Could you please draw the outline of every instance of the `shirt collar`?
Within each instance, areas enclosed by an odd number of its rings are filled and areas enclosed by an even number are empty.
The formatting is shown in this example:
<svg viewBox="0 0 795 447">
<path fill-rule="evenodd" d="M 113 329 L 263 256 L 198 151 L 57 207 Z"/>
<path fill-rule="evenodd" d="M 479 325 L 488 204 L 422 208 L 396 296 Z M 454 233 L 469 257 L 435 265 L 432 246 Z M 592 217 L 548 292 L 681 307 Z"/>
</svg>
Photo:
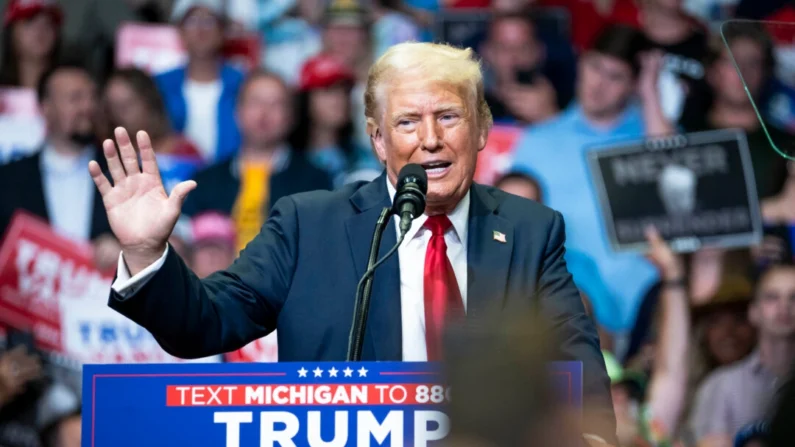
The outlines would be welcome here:
<svg viewBox="0 0 795 447">
<path fill-rule="evenodd" d="M 71 173 L 83 169 L 87 169 L 87 164 L 94 154 L 94 148 L 90 145 L 85 147 L 75 156 L 68 156 L 57 152 L 55 148 L 48 143 L 42 148 L 41 157 L 41 166 L 43 171 L 54 173 Z"/>
<path fill-rule="evenodd" d="M 469 206 L 470 204 L 470 190 L 466 194 L 456 206 L 452 212 L 447 215 L 451 222 L 456 235 L 461 243 L 465 243 L 467 239 Z M 425 213 L 414 220 L 410 229 L 406 234 L 405 241 L 409 241 L 418 235 L 428 217 Z M 390 201 L 393 202 L 396 190 L 389 180 L 388 176 L 385 176 Z"/>
<path fill-rule="evenodd" d="M 270 161 L 270 172 L 273 174 L 280 172 L 287 168 L 291 158 L 291 150 L 286 146 L 281 146 L 275 150 Z M 233 177 L 238 178 L 240 171 L 241 159 L 239 155 L 232 160 L 230 168 L 232 172 Z"/>
</svg>

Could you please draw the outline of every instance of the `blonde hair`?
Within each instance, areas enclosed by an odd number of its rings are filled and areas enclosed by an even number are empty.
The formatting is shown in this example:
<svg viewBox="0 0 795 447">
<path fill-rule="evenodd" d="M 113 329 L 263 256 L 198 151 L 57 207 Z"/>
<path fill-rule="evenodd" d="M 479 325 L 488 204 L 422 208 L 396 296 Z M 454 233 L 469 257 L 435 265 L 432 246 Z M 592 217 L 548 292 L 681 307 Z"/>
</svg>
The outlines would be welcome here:
<svg viewBox="0 0 795 447">
<path fill-rule="evenodd" d="M 392 46 L 372 65 L 369 71 L 364 99 L 368 134 L 372 136 L 374 128 L 378 126 L 378 113 L 383 113 L 379 108 L 382 88 L 397 79 L 409 77 L 449 83 L 467 88 L 475 102 L 477 116 L 484 130 L 489 130 L 493 123 L 493 119 L 485 98 L 484 85 L 480 62 L 471 48 L 462 49 L 445 44 L 407 42 Z"/>
</svg>

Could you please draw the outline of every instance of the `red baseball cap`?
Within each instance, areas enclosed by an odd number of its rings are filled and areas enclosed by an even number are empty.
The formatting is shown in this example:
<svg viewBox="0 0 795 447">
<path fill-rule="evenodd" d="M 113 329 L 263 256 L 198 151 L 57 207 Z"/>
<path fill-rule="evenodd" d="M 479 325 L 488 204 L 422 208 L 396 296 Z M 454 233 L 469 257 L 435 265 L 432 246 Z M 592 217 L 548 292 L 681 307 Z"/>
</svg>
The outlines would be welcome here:
<svg viewBox="0 0 795 447">
<path fill-rule="evenodd" d="M 228 244 L 233 247 L 236 243 L 236 233 L 233 221 L 228 216 L 215 212 L 205 212 L 195 217 L 191 220 L 192 238 L 192 243 L 197 244 L 217 242 Z"/>
<path fill-rule="evenodd" d="M 343 81 L 352 83 L 355 82 L 355 74 L 337 60 L 330 56 L 326 55 L 319 55 L 308 60 L 302 68 L 299 83 L 299 88 L 304 91 L 320 88 L 326 88 Z"/>
<path fill-rule="evenodd" d="M 61 8 L 55 0 L 10 0 L 5 13 L 4 26 L 8 26 L 14 22 L 20 20 L 28 19 L 42 12 L 50 14 L 58 26 L 62 24 L 63 16 Z"/>
</svg>

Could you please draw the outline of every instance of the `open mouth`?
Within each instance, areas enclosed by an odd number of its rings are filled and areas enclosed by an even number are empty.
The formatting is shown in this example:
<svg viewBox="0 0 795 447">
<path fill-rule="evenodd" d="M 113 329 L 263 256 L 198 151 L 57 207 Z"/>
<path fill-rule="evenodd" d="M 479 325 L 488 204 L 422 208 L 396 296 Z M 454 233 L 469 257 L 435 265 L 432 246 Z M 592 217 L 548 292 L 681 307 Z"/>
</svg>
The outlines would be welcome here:
<svg viewBox="0 0 795 447">
<path fill-rule="evenodd" d="M 439 161 L 437 162 L 433 162 L 425 163 L 421 164 L 421 165 L 429 176 L 442 174 L 446 172 L 451 165 L 451 162 Z"/>
</svg>

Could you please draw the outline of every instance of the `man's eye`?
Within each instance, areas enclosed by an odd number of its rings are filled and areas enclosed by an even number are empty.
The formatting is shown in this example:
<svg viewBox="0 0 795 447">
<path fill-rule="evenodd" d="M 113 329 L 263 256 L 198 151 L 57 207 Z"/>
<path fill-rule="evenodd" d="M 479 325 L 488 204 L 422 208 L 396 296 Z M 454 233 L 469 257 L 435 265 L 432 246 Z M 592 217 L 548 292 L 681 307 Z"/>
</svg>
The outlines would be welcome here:
<svg viewBox="0 0 795 447">
<path fill-rule="evenodd" d="M 446 115 L 442 115 L 441 119 L 443 120 L 447 120 L 448 121 L 456 118 L 456 115 L 452 114 L 444 114 Z"/>
</svg>

